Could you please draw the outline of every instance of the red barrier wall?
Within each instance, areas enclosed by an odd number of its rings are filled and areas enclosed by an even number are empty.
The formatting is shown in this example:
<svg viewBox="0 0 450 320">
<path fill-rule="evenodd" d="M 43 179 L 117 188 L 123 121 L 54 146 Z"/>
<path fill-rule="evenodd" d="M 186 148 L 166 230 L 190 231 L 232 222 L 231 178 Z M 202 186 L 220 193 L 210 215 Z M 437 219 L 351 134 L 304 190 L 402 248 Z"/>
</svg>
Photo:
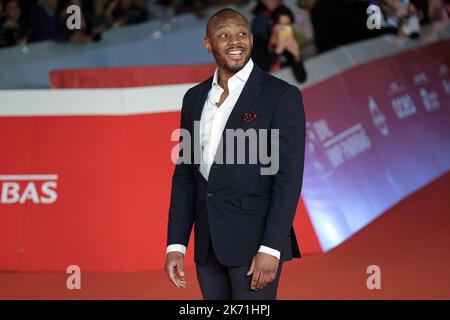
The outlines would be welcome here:
<svg viewBox="0 0 450 320">
<path fill-rule="evenodd" d="M 51 179 L 40 181 L 11 179 L 0 181 L 1 192 L 6 193 L 2 199 L 14 200 L 14 193 L 21 197 L 14 203 L 0 203 L 0 270 L 63 270 L 71 264 L 79 265 L 82 270 L 127 271 L 143 270 L 162 267 L 164 262 L 167 217 L 173 166 L 170 157 L 171 151 L 176 142 L 170 142 L 171 133 L 179 124 L 179 111 L 166 113 L 126 116 L 62 116 L 40 117 L 0 117 L 0 144 L 7 153 L 2 153 L 0 160 L 1 175 L 12 174 L 58 174 L 56 189 L 57 199 L 52 203 L 41 203 L 50 197 L 42 190 L 42 185 Z M 303 206 L 300 204 L 296 224 L 301 246 L 306 251 L 316 251 L 320 249 Z M 6 183 L 17 183 L 20 188 L 16 193 Z M 186 264 L 192 264 L 192 243 L 189 251 Z M 35 187 L 28 187 L 31 181 Z M 25 203 L 19 203 L 22 196 Z"/>
</svg>

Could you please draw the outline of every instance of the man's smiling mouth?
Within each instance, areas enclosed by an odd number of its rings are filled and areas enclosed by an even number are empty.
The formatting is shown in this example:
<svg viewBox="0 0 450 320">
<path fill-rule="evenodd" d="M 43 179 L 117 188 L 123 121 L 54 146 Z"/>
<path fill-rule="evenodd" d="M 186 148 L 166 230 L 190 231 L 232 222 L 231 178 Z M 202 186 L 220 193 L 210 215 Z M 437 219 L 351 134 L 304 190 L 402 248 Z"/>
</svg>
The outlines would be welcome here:
<svg viewBox="0 0 450 320">
<path fill-rule="evenodd" d="M 233 49 L 226 52 L 227 56 L 234 60 L 239 60 L 243 57 L 244 51 L 243 49 Z"/>
</svg>

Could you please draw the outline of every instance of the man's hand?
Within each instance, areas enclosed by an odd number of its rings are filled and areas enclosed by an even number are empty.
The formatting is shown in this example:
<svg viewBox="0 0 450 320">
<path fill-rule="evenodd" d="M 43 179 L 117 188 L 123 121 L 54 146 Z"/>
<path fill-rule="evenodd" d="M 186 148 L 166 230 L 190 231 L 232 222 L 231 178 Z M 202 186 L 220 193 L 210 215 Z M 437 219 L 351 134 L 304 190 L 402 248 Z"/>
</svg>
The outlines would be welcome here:
<svg viewBox="0 0 450 320">
<path fill-rule="evenodd" d="M 178 288 L 185 288 L 187 283 L 185 280 L 184 265 L 184 255 L 180 252 L 175 251 L 167 253 L 165 266 L 165 270 L 171 282 Z"/>
<path fill-rule="evenodd" d="M 262 252 L 258 252 L 253 258 L 250 268 L 247 274 L 247 276 L 253 275 L 251 283 L 251 289 L 256 291 L 264 288 L 275 280 L 279 264 L 279 260 L 275 257 L 271 255 Z"/>
</svg>

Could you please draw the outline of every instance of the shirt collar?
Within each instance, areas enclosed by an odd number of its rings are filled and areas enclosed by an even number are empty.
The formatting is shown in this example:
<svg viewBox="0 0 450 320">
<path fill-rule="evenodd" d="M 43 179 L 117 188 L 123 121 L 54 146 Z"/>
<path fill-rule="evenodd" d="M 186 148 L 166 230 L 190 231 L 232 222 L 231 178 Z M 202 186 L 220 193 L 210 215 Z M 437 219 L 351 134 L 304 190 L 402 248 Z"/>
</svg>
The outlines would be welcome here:
<svg viewBox="0 0 450 320">
<path fill-rule="evenodd" d="M 230 82 L 230 80 L 234 79 L 238 79 L 245 83 L 248 79 L 254 66 L 254 64 L 251 58 L 250 59 L 243 68 L 232 76 L 228 81 Z M 220 69 L 216 68 L 213 79 L 212 83 L 212 87 L 215 86 L 219 86 L 218 79 L 219 74 L 219 70 Z"/>
</svg>

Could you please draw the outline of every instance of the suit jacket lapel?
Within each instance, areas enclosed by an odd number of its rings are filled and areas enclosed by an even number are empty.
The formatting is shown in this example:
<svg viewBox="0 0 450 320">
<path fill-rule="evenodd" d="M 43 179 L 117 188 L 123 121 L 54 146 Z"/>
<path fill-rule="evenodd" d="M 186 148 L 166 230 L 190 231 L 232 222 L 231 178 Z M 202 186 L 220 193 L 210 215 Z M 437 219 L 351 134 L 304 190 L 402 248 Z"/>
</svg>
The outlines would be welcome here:
<svg viewBox="0 0 450 320">
<path fill-rule="evenodd" d="M 255 100 L 262 90 L 262 84 L 264 77 L 264 72 L 255 64 L 251 73 L 227 121 L 224 130 L 223 130 L 220 143 L 215 155 L 215 162 L 220 163 L 224 163 L 226 156 L 226 152 L 229 148 L 228 145 L 232 142 L 226 140 L 226 129 L 237 129 L 242 128 L 242 117 L 254 104 Z M 225 143 L 225 148 L 221 150 L 221 148 Z"/>
<path fill-rule="evenodd" d="M 222 139 L 226 129 L 236 129 L 241 127 L 242 116 L 251 108 L 262 89 L 261 83 L 264 78 L 264 72 L 255 64 L 251 73 L 245 84 L 243 89 L 229 117 L 225 126 L 224 132 L 222 134 Z"/>
<path fill-rule="evenodd" d="M 262 85 L 261 84 L 264 78 L 264 72 L 255 64 L 251 73 L 228 119 L 223 132 L 222 133 L 222 141 L 224 140 L 226 129 L 236 129 L 241 127 L 242 119 L 243 114 L 251 108 L 262 89 Z M 196 99 L 193 118 L 192 131 L 190 132 L 194 133 L 195 121 L 200 121 L 202 112 L 207 98 L 208 93 L 211 88 L 213 77 L 211 77 L 206 81 L 199 88 L 200 91 Z M 200 136 L 194 134 L 194 147 L 201 151 L 200 140 Z M 195 165 L 198 171 L 199 164 Z"/>
<path fill-rule="evenodd" d="M 195 167 L 198 172 L 199 168 L 199 162 L 201 158 L 200 129 L 200 122 L 201 116 L 207 97 L 208 93 L 211 88 L 213 77 L 211 77 L 205 81 L 201 84 L 199 88 L 199 92 L 196 99 L 193 114 L 193 121 L 191 124 L 191 137 L 192 149 L 191 149 Z M 197 122 L 197 128 L 196 124 Z"/>
<path fill-rule="evenodd" d="M 209 79 L 202 83 L 199 89 L 200 91 L 197 97 L 195 104 L 194 113 L 194 121 L 200 121 L 202 111 L 205 104 L 208 93 L 211 88 L 212 84 L 213 77 L 210 77 Z"/>
<path fill-rule="evenodd" d="M 232 128 L 237 128 L 243 114 L 250 109 L 253 104 L 255 99 L 262 89 L 261 84 L 264 78 L 264 72 L 255 64 L 251 73 L 234 107 L 226 124 L 225 129 Z M 197 97 L 194 112 L 194 121 L 200 121 L 203 108 L 205 104 L 208 93 L 211 88 L 213 77 L 211 77 L 203 83 L 200 88 L 200 92 Z"/>
</svg>

